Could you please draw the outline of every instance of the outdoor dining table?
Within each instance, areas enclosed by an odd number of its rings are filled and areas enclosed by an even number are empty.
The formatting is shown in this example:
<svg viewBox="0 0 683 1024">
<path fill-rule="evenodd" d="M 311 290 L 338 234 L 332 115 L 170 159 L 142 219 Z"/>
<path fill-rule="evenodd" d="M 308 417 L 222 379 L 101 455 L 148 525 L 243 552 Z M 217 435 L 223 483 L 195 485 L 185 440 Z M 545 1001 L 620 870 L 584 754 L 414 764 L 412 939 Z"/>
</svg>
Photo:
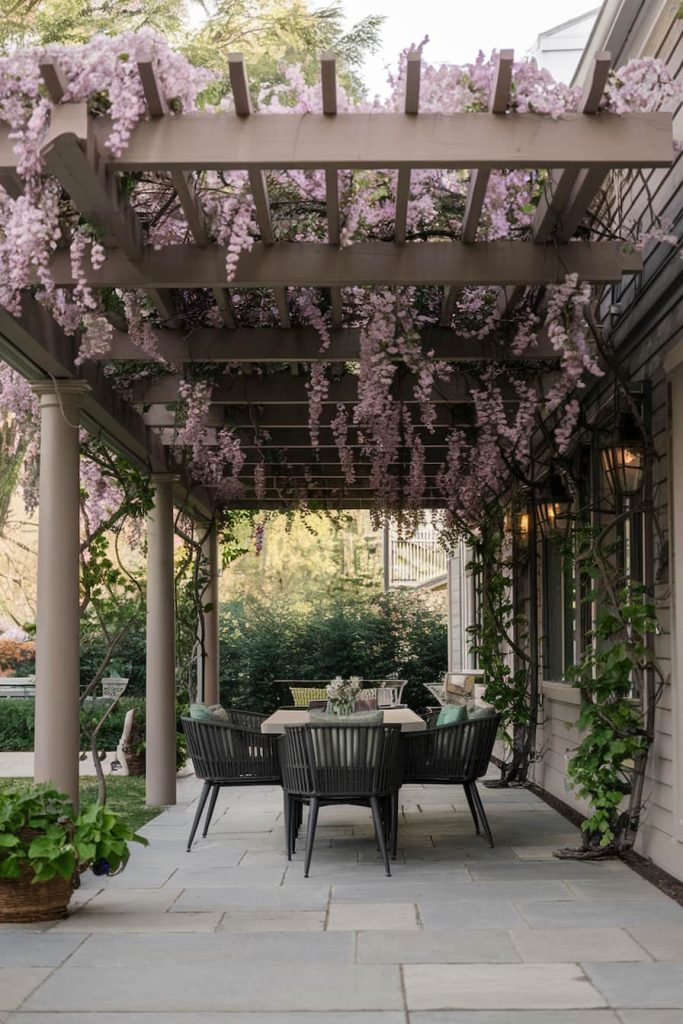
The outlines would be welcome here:
<svg viewBox="0 0 683 1024">
<path fill-rule="evenodd" d="M 311 720 L 308 709 L 279 709 L 261 723 L 261 733 L 266 734 L 284 734 L 286 726 L 299 726 L 308 724 Z M 401 725 L 401 732 L 414 732 L 426 729 L 426 722 L 414 712 L 407 708 L 383 709 L 384 724 L 391 725 Z"/>
</svg>

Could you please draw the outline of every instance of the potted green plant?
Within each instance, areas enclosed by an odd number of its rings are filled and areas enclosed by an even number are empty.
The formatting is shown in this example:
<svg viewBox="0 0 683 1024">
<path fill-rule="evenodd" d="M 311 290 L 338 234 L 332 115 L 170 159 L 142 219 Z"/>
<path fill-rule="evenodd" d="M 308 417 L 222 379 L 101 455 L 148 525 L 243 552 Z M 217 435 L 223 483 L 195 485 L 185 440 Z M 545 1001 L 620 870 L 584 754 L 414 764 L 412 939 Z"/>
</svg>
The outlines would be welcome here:
<svg viewBox="0 0 683 1024">
<path fill-rule="evenodd" d="M 148 841 L 135 833 L 119 816 L 102 805 L 90 804 L 77 814 L 68 797 L 47 785 L 38 785 L 25 790 L 10 790 L 0 795 L 0 922 L 28 922 L 57 919 L 65 916 L 73 890 L 78 884 L 80 874 L 89 868 L 97 875 L 116 874 L 124 868 L 129 858 L 129 841 L 148 845 Z"/>
</svg>

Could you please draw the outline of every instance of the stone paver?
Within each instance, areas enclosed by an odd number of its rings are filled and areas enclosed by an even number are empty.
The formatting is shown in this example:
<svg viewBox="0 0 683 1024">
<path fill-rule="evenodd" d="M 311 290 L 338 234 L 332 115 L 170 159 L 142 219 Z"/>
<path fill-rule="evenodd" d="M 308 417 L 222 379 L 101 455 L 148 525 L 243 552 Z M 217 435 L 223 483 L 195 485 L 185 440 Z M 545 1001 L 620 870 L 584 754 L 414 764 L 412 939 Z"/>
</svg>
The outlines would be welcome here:
<svg viewBox="0 0 683 1024">
<path fill-rule="evenodd" d="M 50 968 L 17 968 L 0 966 L 0 1010 L 16 1010 L 23 1002 L 50 974 Z"/>
<path fill-rule="evenodd" d="M 457 965 L 430 964 L 426 965 L 408 965 L 404 967 L 406 995 L 409 1010 L 442 1009 L 546 1009 L 595 1008 L 605 1006 L 607 1002 L 587 980 L 580 968 L 573 964 L 546 964 L 542 965 L 520 964 L 479 964 Z"/>
<path fill-rule="evenodd" d="M 662 926 L 683 925 L 683 909 L 671 900 L 616 900 L 577 900 L 561 902 L 520 900 L 516 905 L 530 926 L 535 928 L 616 927 L 628 928 L 643 925 L 655 925 L 659 922 Z"/>
<path fill-rule="evenodd" d="M 501 1011 L 435 1011 L 419 1012 L 410 1014 L 410 1024 L 620 1024 L 619 1019 L 612 1010 L 569 1010 L 537 1011 L 531 1010 L 515 1011 L 505 1010 Z M 663 1020 L 660 1024 L 670 1024 Z"/>
<path fill-rule="evenodd" d="M 32 967 L 57 967 L 75 952 L 88 936 L 82 932 L 70 935 L 61 935 L 48 932 L 25 931 L 21 932 L 10 932 L 0 933 L 0 966 L 4 968 L 17 967 L 27 968 Z"/>
<path fill-rule="evenodd" d="M 599 962 L 649 961 L 649 956 L 641 946 L 631 938 L 625 930 L 616 928 L 565 928 L 556 929 L 536 929 L 514 930 L 511 936 L 524 961 L 534 963 L 560 963 L 584 961 Z"/>
<path fill-rule="evenodd" d="M 39 989 L 30 996 L 25 1005 L 28 1010 L 53 1010 L 57 1006 L 68 1011 L 107 1010 L 121 1014 L 130 1011 L 205 1011 L 218 1012 L 222 1010 L 273 1012 L 348 1010 L 400 1010 L 403 1006 L 399 968 L 394 966 L 336 965 L 315 965 L 313 972 L 308 965 L 241 963 L 234 968 L 227 962 L 218 971 L 213 964 L 203 970 L 179 965 L 155 967 L 153 984 L 145 967 L 109 969 L 105 967 L 81 968 L 66 966 L 51 975 Z"/>
<path fill-rule="evenodd" d="M 319 932 L 324 930 L 326 910 L 308 911 L 284 909 L 265 910 L 261 909 L 249 910 L 236 909 L 225 913 L 221 918 L 218 929 L 241 933 L 246 932 L 255 932 L 266 933 L 270 932 L 313 931 Z"/>
<path fill-rule="evenodd" d="M 683 1018 L 683 964 L 660 963 L 622 964 L 615 963 L 603 964 L 584 964 L 585 969 L 593 984 L 604 994 L 610 1005 L 618 1007 L 656 1008 L 678 1010 Z"/>
<path fill-rule="evenodd" d="M 370 963 L 508 963 L 519 962 L 521 958 L 508 933 L 502 930 L 453 929 L 410 932 L 373 931 L 359 932 L 357 940 L 357 962 Z"/>
<path fill-rule="evenodd" d="M 627 929 L 633 937 L 656 961 L 664 961 L 679 962 L 683 961 L 683 924 L 679 926 L 637 926 Z"/>
<path fill-rule="evenodd" d="M 201 969 L 210 964 L 213 970 L 224 968 L 228 964 L 245 961 L 249 963 L 352 963 L 354 958 L 354 937 L 348 932 L 313 934 L 304 931 L 266 934 L 236 934 L 226 931 L 198 934 L 189 941 L 186 934 L 158 934 L 151 943 L 146 935 L 96 934 L 82 943 L 70 959 L 70 966 L 117 967 L 135 967 L 144 962 L 147 967 L 177 963 L 187 966 L 194 965 Z"/>
<path fill-rule="evenodd" d="M 619 1021 L 623 1024 L 680 1024 L 681 1020 L 681 1009 L 675 1010 L 623 1010 L 619 1011 Z"/>
<path fill-rule="evenodd" d="M 331 931 L 384 930 L 406 929 L 415 930 L 419 928 L 416 906 L 413 902 L 379 903 L 359 902 L 361 903 L 344 903 L 330 906 L 326 928 Z"/>
<path fill-rule="evenodd" d="M 179 804 L 144 827 L 152 846 L 134 850 L 127 871 L 111 881 L 85 876 L 65 922 L 0 928 L 0 1024 L 683 1024 L 683 910 L 618 861 L 586 864 L 553 860 L 552 849 L 577 843 L 568 823 L 526 791 L 481 790 L 497 844 L 491 851 L 474 832 L 461 789 L 403 787 L 398 859 L 387 879 L 376 849 L 370 819 L 363 808 L 329 807 L 320 820 L 310 879 L 303 878 L 304 829 L 291 864 L 283 852 L 281 791 L 276 787 L 223 790 L 209 836 L 184 852 L 199 789 L 196 779 L 181 779 Z"/>
<path fill-rule="evenodd" d="M 212 1013 L 133 1013 L 122 1015 L 118 1013 L 52 1013 L 30 1012 L 10 1015 L 6 1024 L 121 1024 L 122 1020 L 127 1024 L 405 1024 L 404 1012 L 349 1012 L 343 1011 L 322 1012 L 318 1011 L 306 1012 L 298 1011 L 294 1013 L 234 1013 L 230 1012 Z"/>
</svg>

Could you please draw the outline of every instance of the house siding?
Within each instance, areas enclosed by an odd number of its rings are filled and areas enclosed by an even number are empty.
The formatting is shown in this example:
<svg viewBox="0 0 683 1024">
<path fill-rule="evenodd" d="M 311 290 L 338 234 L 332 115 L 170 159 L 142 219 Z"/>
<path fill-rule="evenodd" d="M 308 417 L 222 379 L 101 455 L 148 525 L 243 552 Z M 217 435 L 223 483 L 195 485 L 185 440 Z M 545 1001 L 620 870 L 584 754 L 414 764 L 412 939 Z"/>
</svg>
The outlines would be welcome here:
<svg viewBox="0 0 683 1024">
<path fill-rule="evenodd" d="M 677 669 L 674 658 L 678 630 L 683 632 L 683 609 L 676 618 L 673 600 L 676 573 L 683 578 L 683 550 L 676 551 L 672 538 L 674 517 L 683 515 L 679 501 L 673 506 L 674 479 L 679 493 L 683 493 L 683 370 L 674 389 L 663 365 L 664 355 L 683 339 L 683 260 L 670 246 L 649 244 L 644 254 L 643 274 L 628 279 L 604 298 L 603 310 L 618 304 L 619 314 L 611 329 L 611 339 L 632 382 L 650 382 L 653 443 L 656 455 L 652 470 L 653 502 L 659 525 L 653 537 L 654 575 L 660 632 L 655 641 L 657 660 L 666 680 L 662 686 L 655 717 L 655 736 L 648 767 L 641 824 L 635 849 L 677 877 L 683 877 L 683 661 L 679 654 Z M 566 759 L 580 739 L 577 723 L 580 709 L 577 692 L 565 683 L 544 682 L 538 747 L 543 757 L 535 767 L 535 781 L 548 792 L 585 813 L 588 808 L 567 785 Z M 623 223 L 639 219 L 649 203 L 680 237 L 683 217 L 683 161 L 680 155 L 672 167 L 620 178 L 619 218 Z M 651 54 L 666 62 L 672 73 L 680 79 L 683 60 L 683 22 L 676 18 L 677 5 L 668 4 L 654 12 L 653 24 L 633 35 L 635 40 L 647 39 L 638 51 L 625 50 L 616 61 L 618 65 L 633 56 Z M 683 108 L 674 111 L 674 138 L 683 138 Z M 605 395 L 597 395 L 600 405 Z"/>
</svg>

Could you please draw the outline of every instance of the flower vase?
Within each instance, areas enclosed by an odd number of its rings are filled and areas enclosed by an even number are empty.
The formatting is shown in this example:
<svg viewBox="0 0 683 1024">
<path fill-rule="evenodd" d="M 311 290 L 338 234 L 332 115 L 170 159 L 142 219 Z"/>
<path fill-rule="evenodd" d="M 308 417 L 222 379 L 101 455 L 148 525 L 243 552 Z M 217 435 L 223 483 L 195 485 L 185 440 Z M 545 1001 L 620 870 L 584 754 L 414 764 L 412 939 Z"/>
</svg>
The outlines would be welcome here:
<svg viewBox="0 0 683 1024">
<path fill-rule="evenodd" d="M 329 701 L 329 710 L 331 714 L 339 717 L 348 716 L 355 711 L 355 698 L 340 698 Z"/>
</svg>

